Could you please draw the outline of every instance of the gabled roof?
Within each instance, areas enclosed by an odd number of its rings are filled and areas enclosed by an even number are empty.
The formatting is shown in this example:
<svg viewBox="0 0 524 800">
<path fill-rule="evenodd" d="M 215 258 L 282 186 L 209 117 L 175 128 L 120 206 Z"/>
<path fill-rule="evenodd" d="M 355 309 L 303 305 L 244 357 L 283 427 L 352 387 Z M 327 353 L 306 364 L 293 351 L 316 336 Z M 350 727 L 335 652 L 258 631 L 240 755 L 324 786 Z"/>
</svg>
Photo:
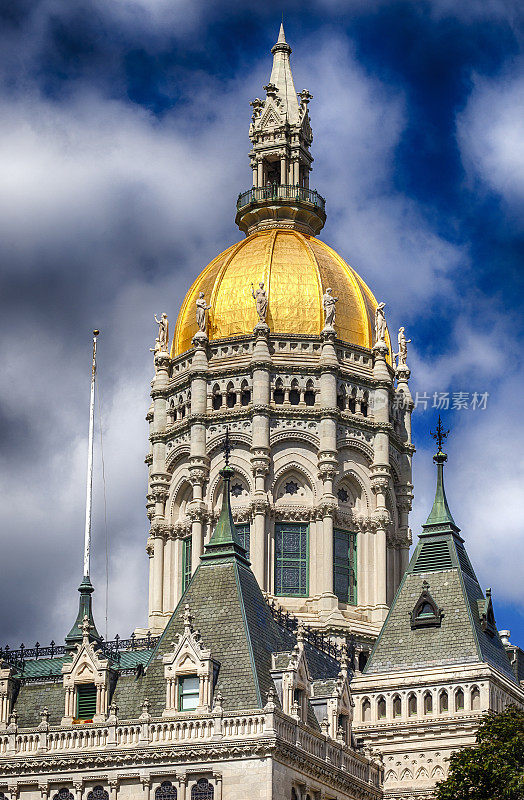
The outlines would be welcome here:
<svg viewBox="0 0 524 800">
<path fill-rule="evenodd" d="M 450 512 L 444 489 L 443 466 L 448 457 L 439 450 L 434 459 L 437 465 L 437 486 L 434 504 L 378 639 L 364 670 L 367 676 L 427 667 L 487 663 L 501 672 L 509 679 L 515 680 L 510 663 L 495 626 L 487 626 L 482 617 L 487 607 L 485 598 L 465 549 L 463 540 Z M 423 591 L 428 591 L 442 613 L 439 624 L 418 624 L 410 617 Z"/>
</svg>

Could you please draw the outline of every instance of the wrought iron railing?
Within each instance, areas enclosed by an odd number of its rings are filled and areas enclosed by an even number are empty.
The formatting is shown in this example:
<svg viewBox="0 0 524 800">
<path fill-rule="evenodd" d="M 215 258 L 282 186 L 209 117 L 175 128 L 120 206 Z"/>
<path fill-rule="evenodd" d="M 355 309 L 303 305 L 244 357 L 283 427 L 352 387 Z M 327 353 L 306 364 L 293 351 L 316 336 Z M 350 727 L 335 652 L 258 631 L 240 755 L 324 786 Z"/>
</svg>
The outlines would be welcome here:
<svg viewBox="0 0 524 800">
<path fill-rule="evenodd" d="M 336 643 L 330 635 L 306 625 L 302 624 L 303 633 L 305 641 L 316 649 L 329 656 L 339 661 L 342 654 L 342 649 Z M 300 623 L 299 619 L 288 611 L 283 609 L 273 600 L 268 604 L 274 620 L 282 627 L 296 635 Z M 353 634 L 346 638 L 347 656 L 350 664 L 353 665 L 355 650 L 355 640 Z"/>
<path fill-rule="evenodd" d="M 296 185 L 283 185 L 275 183 L 259 188 L 254 187 L 240 194 L 237 201 L 237 211 L 252 203 L 274 200 L 291 200 L 309 203 L 315 207 L 324 211 L 325 207 L 325 200 L 319 193 L 314 190 Z"/>
<path fill-rule="evenodd" d="M 33 648 L 26 648 L 22 643 L 18 649 L 10 649 L 9 644 L 0 649 L 0 661 L 4 660 L 21 668 L 27 660 L 37 660 L 41 658 L 55 658 L 65 655 L 69 650 L 63 645 L 56 645 L 53 640 L 49 646 L 42 646 L 37 642 Z M 114 640 L 108 641 L 101 640 L 100 647 L 103 654 L 117 660 L 121 652 L 149 649 L 155 647 L 159 640 L 160 636 L 154 636 L 148 631 L 147 636 L 138 638 L 133 634 L 127 639 L 121 639 L 117 634 Z"/>
</svg>

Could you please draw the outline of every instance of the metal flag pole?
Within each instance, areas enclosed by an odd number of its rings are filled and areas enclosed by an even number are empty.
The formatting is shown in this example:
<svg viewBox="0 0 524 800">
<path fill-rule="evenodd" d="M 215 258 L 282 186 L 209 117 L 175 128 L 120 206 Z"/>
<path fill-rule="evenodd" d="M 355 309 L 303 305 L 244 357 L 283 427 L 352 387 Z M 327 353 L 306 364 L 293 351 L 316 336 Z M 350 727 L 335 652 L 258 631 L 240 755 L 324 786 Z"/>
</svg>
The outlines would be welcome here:
<svg viewBox="0 0 524 800">
<path fill-rule="evenodd" d="M 95 329 L 93 332 L 93 350 L 90 401 L 89 434 L 88 441 L 88 451 L 87 470 L 86 493 L 85 528 L 84 543 L 84 577 L 88 577 L 90 572 L 90 548 L 91 526 L 92 500 L 93 458 L 94 422 L 94 405 L 95 391 L 96 369 L 96 359 L 97 337 L 100 331 Z"/>
</svg>

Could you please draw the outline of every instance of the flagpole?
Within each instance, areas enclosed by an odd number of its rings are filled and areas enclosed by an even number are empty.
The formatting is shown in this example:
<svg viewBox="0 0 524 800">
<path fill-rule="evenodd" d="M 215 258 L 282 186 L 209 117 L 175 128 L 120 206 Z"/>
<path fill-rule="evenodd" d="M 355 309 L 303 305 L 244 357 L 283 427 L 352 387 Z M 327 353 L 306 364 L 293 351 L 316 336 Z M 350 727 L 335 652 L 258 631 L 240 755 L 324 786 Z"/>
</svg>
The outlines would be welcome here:
<svg viewBox="0 0 524 800">
<path fill-rule="evenodd" d="M 93 459 L 94 425 L 94 410 L 96 367 L 96 358 L 97 338 L 99 331 L 95 329 L 93 332 L 93 349 L 90 400 L 89 432 L 88 445 L 87 476 L 86 487 L 85 533 L 84 538 L 84 577 L 89 577 L 90 571 L 90 549 L 91 527 L 92 497 Z"/>
</svg>

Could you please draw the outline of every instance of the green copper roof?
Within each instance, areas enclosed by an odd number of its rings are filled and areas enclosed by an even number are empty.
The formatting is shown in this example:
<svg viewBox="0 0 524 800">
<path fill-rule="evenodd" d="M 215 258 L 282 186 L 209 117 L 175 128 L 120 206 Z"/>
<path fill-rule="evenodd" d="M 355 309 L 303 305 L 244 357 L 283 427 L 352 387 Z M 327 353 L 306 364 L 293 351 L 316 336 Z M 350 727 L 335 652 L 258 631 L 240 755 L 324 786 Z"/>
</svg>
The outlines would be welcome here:
<svg viewBox="0 0 524 800">
<path fill-rule="evenodd" d="M 440 448 L 434 459 L 437 466 L 437 486 L 434 504 L 383 627 L 364 670 L 366 675 L 381 674 L 430 667 L 479 663 L 489 663 L 507 676 L 510 680 L 514 680 L 512 668 L 495 626 L 489 632 L 483 623 L 482 614 L 486 607 L 486 601 L 464 546 L 464 542 L 450 512 L 444 491 L 443 466 L 447 458 Z M 439 623 L 433 626 L 413 626 L 411 619 L 417 601 L 424 589 L 428 591 L 442 613 Z"/>
<path fill-rule="evenodd" d="M 439 449 L 433 459 L 437 466 L 437 481 L 435 497 L 432 509 L 423 527 L 423 535 L 431 534 L 435 532 L 443 533 L 450 532 L 458 534 L 460 530 L 454 521 L 447 500 L 444 485 L 443 469 L 444 464 L 447 460 L 447 455 Z"/>
<path fill-rule="evenodd" d="M 75 645 L 82 642 L 83 635 L 82 632 L 82 624 L 85 616 L 87 616 L 90 626 L 89 641 L 100 641 L 101 638 L 97 631 L 92 612 L 92 596 L 94 589 L 91 583 L 89 576 L 84 576 L 78 590 L 80 592 L 79 609 L 76 620 L 69 634 L 65 637 L 66 647 L 73 649 Z"/>
<path fill-rule="evenodd" d="M 245 549 L 238 536 L 231 512 L 230 495 L 230 480 L 235 471 L 227 464 L 220 472 L 224 482 L 222 510 L 210 540 L 205 547 L 205 552 L 202 556 L 203 560 L 223 561 L 233 558 L 249 565 Z"/>
</svg>

